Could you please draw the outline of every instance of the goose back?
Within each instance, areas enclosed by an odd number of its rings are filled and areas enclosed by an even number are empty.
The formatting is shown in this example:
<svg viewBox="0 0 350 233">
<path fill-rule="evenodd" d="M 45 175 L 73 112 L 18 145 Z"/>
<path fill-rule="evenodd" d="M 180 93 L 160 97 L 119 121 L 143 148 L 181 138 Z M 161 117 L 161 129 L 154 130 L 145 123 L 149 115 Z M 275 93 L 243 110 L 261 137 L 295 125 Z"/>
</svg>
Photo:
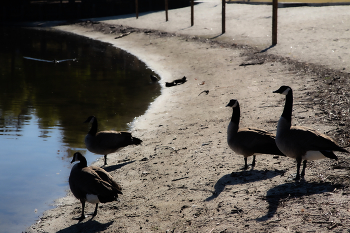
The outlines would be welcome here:
<svg viewBox="0 0 350 233">
<path fill-rule="evenodd" d="M 105 131 L 100 131 L 94 135 L 92 134 L 87 134 L 85 138 L 85 143 L 88 150 L 94 153 L 99 154 L 103 154 L 103 155 L 111 153 L 116 152 L 120 149 L 129 145 L 137 145 L 141 143 L 142 142 L 139 138 L 132 137 L 131 133 L 127 132 Z"/>
<path fill-rule="evenodd" d="M 246 157 L 256 154 L 266 154 L 283 155 L 277 147 L 275 143 L 275 135 L 264 130 L 248 127 L 250 128 L 243 128 L 238 130 L 236 134 L 231 135 L 228 139 L 228 143 L 231 149 L 237 153 L 245 156 Z"/>
<path fill-rule="evenodd" d="M 344 149 L 337 145 L 335 141 L 326 135 L 320 133 L 312 129 L 304 127 L 297 126 L 293 126 L 288 130 L 283 130 L 276 138 L 276 142 L 278 146 L 283 153 L 289 157 L 297 159 L 298 155 L 302 155 L 303 159 L 312 160 L 326 158 L 322 153 L 317 156 L 313 153 L 313 156 L 307 156 L 308 151 L 333 151 L 348 152 Z"/>
</svg>

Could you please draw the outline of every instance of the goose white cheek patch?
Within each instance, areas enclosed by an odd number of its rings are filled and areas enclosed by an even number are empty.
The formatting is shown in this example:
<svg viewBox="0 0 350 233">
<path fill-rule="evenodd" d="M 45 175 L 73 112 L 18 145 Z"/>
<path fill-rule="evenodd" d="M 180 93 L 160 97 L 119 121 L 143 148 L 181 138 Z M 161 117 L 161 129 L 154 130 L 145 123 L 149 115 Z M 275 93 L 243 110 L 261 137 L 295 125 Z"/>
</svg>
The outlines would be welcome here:
<svg viewBox="0 0 350 233">
<path fill-rule="evenodd" d="M 281 94 L 286 95 L 287 95 L 291 89 L 289 88 L 288 88 Z"/>
</svg>

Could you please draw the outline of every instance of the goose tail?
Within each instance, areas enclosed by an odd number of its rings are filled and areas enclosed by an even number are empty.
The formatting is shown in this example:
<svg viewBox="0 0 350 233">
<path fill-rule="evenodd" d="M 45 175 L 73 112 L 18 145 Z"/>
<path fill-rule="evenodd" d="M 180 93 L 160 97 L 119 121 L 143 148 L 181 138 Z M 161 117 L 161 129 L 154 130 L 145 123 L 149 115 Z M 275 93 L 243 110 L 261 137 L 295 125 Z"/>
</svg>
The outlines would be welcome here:
<svg viewBox="0 0 350 233">
<path fill-rule="evenodd" d="M 132 137 L 131 140 L 132 140 L 132 144 L 137 145 L 141 144 L 142 142 L 142 140 L 138 138 L 134 137 Z"/>
<path fill-rule="evenodd" d="M 337 162 L 338 158 L 332 151 L 331 151 L 320 151 L 325 157 L 336 160 Z"/>
<path fill-rule="evenodd" d="M 349 151 L 344 148 L 341 148 L 337 151 L 348 153 L 350 153 Z"/>
</svg>

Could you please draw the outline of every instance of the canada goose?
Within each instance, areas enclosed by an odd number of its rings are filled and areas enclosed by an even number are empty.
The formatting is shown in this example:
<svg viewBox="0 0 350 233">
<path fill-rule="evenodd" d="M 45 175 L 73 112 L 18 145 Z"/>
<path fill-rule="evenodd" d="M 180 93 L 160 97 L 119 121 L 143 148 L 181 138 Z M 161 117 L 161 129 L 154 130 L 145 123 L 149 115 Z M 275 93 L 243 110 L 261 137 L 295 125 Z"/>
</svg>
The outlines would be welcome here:
<svg viewBox="0 0 350 233">
<path fill-rule="evenodd" d="M 184 76 L 183 78 L 174 80 L 173 81 L 169 83 L 170 82 L 165 82 L 165 86 L 168 87 L 170 87 L 185 83 L 187 80 L 188 79 Z"/>
<path fill-rule="evenodd" d="M 139 145 L 143 141 L 135 137 L 132 137 L 131 133 L 127 132 L 103 131 L 97 132 L 98 125 L 96 116 L 89 116 L 84 123 L 92 122 L 92 126 L 85 138 L 85 143 L 88 150 L 93 153 L 104 155 L 104 165 L 107 165 L 107 154 L 113 153 L 126 146 L 131 145 Z"/>
<path fill-rule="evenodd" d="M 114 181 L 112 176 L 102 168 L 92 166 L 88 167 L 86 159 L 81 153 L 77 152 L 73 156 L 71 163 L 76 161 L 80 161 L 79 163 L 75 164 L 72 168 L 69 178 L 69 182 L 70 188 L 74 196 L 79 199 L 82 205 L 82 212 L 81 216 L 73 219 L 82 221 L 85 218 L 84 211 L 86 201 L 92 203 L 96 203 L 95 211 L 91 214 L 96 217 L 97 213 L 98 203 L 103 203 L 110 202 L 118 200 L 118 194 L 122 194 L 122 189 L 120 185 Z"/>
<path fill-rule="evenodd" d="M 183 78 L 174 80 L 173 83 L 177 85 L 178 84 L 182 84 L 186 82 L 187 80 L 188 79 L 184 76 Z"/>
<path fill-rule="evenodd" d="M 152 82 L 156 82 L 159 81 L 158 77 L 156 77 L 156 76 L 151 74 L 150 77 Z"/>
<path fill-rule="evenodd" d="M 240 154 L 244 156 L 245 164 L 244 170 L 248 168 L 247 161 L 247 157 L 254 155 L 253 156 L 252 167 L 256 166 L 255 165 L 255 158 L 257 154 L 264 154 L 283 155 L 281 151 L 277 147 L 275 141 L 275 135 L 264 130 L 255 128 L 249 128 L 239 129 L 240 113 L 240 109 L 239 102 L 235 99 L 231 99 L 229 103 L 225 106 L 233 109 L 231 120 L 228 126 L 227 133 L 227 141 L 229 146 L 235 153 Z"/>
<path fill-rule="evenodd" d="M 279 89 L 272 92 L 286 95 L 286 98 L 283 112 L 278 122 L 276 138 L 276 143 L 279 149 L 287 156 L 296 159 L 297 163 L 297 172 L 295 180 L 299 180 L 300 178 L 305 176 L 305 171 L 307 160 L 314 160 L 326 158 L 326 157 L 337 160 L 337 156 L 332 152 L 334 151 L 349 152 L 345 149 L 340 147 L 329 137 L 314 130 L 303 127 L 291 126 L 292 111 L 293 103 L 293 95 L 292 88 L 288 86 L 281 86 Z M 299 174 L 301 162 L 303 159 L 303 168 L 301 174 Z"/>
</svg>

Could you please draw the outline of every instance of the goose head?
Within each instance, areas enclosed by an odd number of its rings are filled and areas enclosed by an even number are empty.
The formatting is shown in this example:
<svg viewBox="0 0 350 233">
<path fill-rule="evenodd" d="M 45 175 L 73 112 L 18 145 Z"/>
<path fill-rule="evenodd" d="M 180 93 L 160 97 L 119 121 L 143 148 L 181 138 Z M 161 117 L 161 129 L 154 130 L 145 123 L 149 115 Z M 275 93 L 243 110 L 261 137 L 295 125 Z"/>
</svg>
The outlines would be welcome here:
<svg viewBox="0 0 350 233">
<path fill-rule="evenodd" d="M 292 90 L 289 86 L 281 86 L 278 90 L 274 91 L 273 92 L 273 93 L 277 93 L 281 94 L 286 95 Z"/>
<path fill-rule="evenodd" d="M 240 108 L 238 100 L 234 99 L 231 99 L 227 105 L 225 106 L 227 107 L 231 107 L 233 111 L 232 112 L 231 122 L 229 127 L 233 126 L 232 125 L 231 123 L 233 123 L 234 126 L 237 127 L 237 131 L 238 129 L 238 128 L 240 117 Z"/>
<path fill-rule="evenodd" d="M 230 107 L 234 108 L 238 106 L 238 101 L 235 99 L 231 99 L 227 105 L 226 106 L 226 107 Z"/>
<path fill-rule="evenodd" d="M 85 160 L 86 161 L 85 157 L 79 152 L 75 152 L 77 153 L 74 153 L 73 158 L 71 162 L 72 163 L 78 161 L 84 161 Z"/>
<path fill-rule="evenodd" d="M 90 116 L 87 118 L 88 119 L 83 122 L 84 123 L 93 123 L 96 119 L 96 117 L 94 116 Z"/>
</svg>

